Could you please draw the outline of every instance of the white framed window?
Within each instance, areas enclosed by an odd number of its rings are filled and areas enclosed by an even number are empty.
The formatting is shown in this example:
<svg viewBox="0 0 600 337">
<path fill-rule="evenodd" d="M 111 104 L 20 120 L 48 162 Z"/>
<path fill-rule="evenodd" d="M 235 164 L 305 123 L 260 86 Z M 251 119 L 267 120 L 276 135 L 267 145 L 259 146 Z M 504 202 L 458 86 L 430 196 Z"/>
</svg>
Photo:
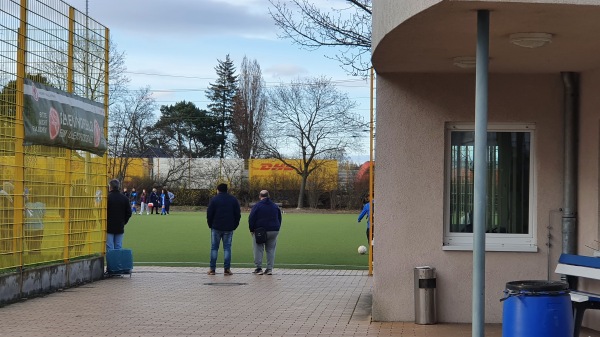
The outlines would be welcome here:
<svg viewBox="0 0 600 337">
<path fill-rule="evenodd" d="M 486 251 L 514 251 L 533 252 L 537 251 L 535 216 L 534 184 L 535 180 L 533 154 L 535 139 L 535 126 L 531 124 L 489 124 L 488 129 L 487 174 L 486 235 Z M 473 190 L 474 123 L 448 123 L 446 129 L 445 205 L 443 250 L 472 250 L 473 242 Z"/>
</svg>

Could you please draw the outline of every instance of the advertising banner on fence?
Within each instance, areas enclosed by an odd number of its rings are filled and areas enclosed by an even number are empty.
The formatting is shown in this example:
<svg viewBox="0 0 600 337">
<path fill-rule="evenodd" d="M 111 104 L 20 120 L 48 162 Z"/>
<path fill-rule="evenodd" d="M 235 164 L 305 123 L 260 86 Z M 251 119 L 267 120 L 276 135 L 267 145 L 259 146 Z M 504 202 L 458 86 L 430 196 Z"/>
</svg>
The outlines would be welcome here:
<svg viewBox="0 0 600 337">
<path fill-rule="evenodd" d="M 24 108 L 25 146 L 34 144 L 89 151 L 100 156 L 104 154 L 107 148 L 107 143 L 104 133 L 105 112 L 102 104 L 41 84 L 25 79 L 24 92 Z"/>
</svg>

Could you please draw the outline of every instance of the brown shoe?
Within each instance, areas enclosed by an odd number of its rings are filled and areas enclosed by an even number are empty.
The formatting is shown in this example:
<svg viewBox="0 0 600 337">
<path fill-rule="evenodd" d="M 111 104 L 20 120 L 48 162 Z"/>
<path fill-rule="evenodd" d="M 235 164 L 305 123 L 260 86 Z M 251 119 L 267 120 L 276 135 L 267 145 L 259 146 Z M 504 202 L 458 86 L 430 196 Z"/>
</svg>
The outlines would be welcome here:
<svg viewBox="0 0 600 337">
<path fill-rule="evenodd" d="M 215 273 L 216 275 L 215 270 L 210 270 L 206 273 L 209 275 L 215 275 Z"/>
<path fill-rule="evenodd" d="M 230 269 L 225 269 L 224 271 L 224 275 L 233 275 L 233 274 Z"/>
</svg>

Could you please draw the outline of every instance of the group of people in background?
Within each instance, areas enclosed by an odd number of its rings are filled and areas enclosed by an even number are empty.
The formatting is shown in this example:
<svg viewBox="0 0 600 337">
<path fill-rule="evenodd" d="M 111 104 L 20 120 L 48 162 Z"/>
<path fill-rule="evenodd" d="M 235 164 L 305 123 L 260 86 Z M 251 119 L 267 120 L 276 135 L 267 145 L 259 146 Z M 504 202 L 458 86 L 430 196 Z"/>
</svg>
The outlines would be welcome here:
<svg viewBox="0 0 600 337">
<path fill-rule="evenodd" d="M 170 207 L 176 195 L 167 189 L 167 187 L 163 187 L 160 193 L 158 193 L 156 188 L 152 188 L 151 192 L 147 193 L 146 189 L 143 189 L 141 193 L 138 194 L 134 186 L 130 193 L 126 187 L 124 186 L 122 194 L 128 198 L 133 214 L 154 214 L 158 215 L 160 210 L 160 215 L 166 215 L 170 214 Z M 139 213 L 137 207 L 139 204 Z"/>
</svg>

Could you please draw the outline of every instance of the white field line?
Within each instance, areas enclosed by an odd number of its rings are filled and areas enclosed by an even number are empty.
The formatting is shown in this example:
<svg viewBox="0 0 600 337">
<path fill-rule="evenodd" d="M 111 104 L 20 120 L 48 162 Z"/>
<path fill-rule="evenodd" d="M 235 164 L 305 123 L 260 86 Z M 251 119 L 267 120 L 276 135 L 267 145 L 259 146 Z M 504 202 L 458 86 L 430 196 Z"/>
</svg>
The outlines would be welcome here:
<svg viewBox="0 0 600 337">
<path fill-rule="evenodd" d="M 158 266 L 165 265 L 191 265 L 204 266 L 208 266 L 208 263 L 194 262 L 135 262 L 134 265 L 154 265 Z M 306 267 L 310 266 L 314 267 L 315 266 L 321 266 L 325 268 L 328 267 L 346 267 L 363 268 L 367 268 L 367 266 L 361 265 L 337 265 L 315 264 L 287 264 L 280 264 L 277 266 L 289 266 L 300 267 L 304 266 Z M 246 266 L 254 267 L 254 263 L 231 263 L 231 265 Z"/>
</svg>

